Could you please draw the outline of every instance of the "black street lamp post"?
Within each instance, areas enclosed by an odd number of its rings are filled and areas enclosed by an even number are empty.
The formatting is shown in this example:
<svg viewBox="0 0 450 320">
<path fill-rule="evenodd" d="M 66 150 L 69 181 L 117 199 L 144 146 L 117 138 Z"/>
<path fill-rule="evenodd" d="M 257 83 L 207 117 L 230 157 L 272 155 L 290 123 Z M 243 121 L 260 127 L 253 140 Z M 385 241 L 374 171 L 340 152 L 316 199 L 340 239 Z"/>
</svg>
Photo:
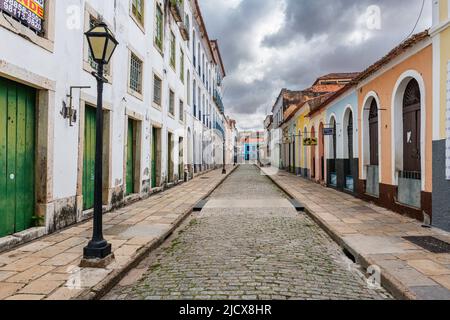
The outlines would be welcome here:
<svg viewBox="0 0 450 320">
<path fill-rule="evenodd" d="M 108 64 L 118 44 L 118 42 L 105 23 L 101 22 L 85 33 L 87 38 L 91 54 L 93 59 L 97 65 L 97 73 L 92 72 L 97 81 L 97 98 L 96 123 L 95 169 L 94 196 L 93 238 L 84 249 L 84 260 L 102 260 L 109 257 L 112 252 L 112 246 L 103 238 L 103 228 L 102 217 L 103 213 L 102 192 L 103 170 L 102 171 L 103 139 L 103 84 L 107 82 L 104 76 L 104 65 Z"/>
<path fill-rule="evenodd" d="M 225 151 L 226 145 L 226 135 L 224 130 L 223 137 L 223 167 L 222 174 L 227 174 L 226 167 L 226 153 L 225 155 L 226 149 Z"/>
</svg>

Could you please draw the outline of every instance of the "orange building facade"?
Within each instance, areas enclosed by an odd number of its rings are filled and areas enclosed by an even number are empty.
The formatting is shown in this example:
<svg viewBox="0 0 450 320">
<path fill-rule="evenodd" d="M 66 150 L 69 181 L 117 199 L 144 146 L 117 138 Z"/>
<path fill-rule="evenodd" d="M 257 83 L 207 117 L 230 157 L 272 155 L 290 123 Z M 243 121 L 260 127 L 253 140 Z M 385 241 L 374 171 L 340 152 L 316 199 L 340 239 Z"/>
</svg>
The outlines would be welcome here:
<svg viewBox="0 0 450 320">
<path fill-rule="evenodd" d="M 413 217 L 422 221 L 432 221 L 432 203 L 433 175 L 432 171 L 433 97 L 433 51 L 431 39 L 426 31 L 411 38 L 392 51 L 386 56 L 363 72 L 357 79 L 357 87 L 359 111 L 359 147 L 360 153 L 359 166 L 360 176 L 357 186 L 357 193 L 362 197 L 394 211 Z"/>
</svg>

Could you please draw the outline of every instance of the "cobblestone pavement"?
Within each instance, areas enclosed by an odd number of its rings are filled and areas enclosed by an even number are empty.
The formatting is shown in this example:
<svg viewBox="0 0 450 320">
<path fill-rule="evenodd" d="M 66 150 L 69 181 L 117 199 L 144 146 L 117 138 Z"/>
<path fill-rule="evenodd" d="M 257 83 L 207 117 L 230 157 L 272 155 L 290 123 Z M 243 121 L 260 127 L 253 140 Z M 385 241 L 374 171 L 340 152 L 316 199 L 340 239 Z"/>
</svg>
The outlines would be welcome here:
<svg viewBox="0 0 450 320">
<path fill-rule="evenodd" d="M 200 214 L 195 216 L 174 238 L 168 245 L 152 258 L 147 259 L 107 295 L 104 299 L 145 299 L 149 300 L 164 299 L 228 299 L 232 300 L 249 299 L 385 299 L 390 297 L 384 290 L 371 290 L 336 244 L 311 220 L 304 215 L 299 215 L 289 204 L 285 195 L 253 166 L 240 166 L 212 196 L 208 204 Z"/>
</svg>

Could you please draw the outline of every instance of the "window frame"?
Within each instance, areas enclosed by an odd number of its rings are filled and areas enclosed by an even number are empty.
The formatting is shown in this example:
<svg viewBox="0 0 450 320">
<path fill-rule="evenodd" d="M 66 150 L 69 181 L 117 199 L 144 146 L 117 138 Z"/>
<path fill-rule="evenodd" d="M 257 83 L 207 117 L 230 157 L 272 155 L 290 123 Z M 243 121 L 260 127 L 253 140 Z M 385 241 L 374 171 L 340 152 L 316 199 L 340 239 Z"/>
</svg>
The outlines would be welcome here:
<svg viewBox="0 0 450 320">
<path fill-rule="evenodd" d="M 157 72 L 153 71 L 153 75 L 152 82 L 153 83 L 152 90 L 152 106 L 157 109 L 160 110 L 162 110 L 163 97 L 163 82 L 162 78 Z M 159 80 L 161 85 L 160 86 L 159 105 L 155 100 L 155 78 L 159 78 L 157 79 Z"/>
<path fill-rule="evenodd" d="M 128 67 L 127 88 L 127 92 L 131 95 L 138 99 L 143 101 L 144 99 L 144 78 L 145 62 L 142 56 L 137 53 L 137 51 L 132 49 L 133 48 L 128 48 Z M 132 88 L 131 87 L 131 60 L 133 56 L 137 58 L 141 63 L 141 69 L 140 80 L 141 92 L 137 91 L 136 91 Z"/>
<path fill-rule="evenodd" d="M 89 44 L 88 43 L 86 37 L 83 37 L 83 70 L 91 74 L 98 71 L 91 65 L 89 60 L 90 54 Z M 87 3 L 85 4 L 84 19 L 84 26 L 83 24 L 84 31 L 88 31 L 90 29 L 90 25 L 91 17 L 95 19 L 100 20 L 102 16 L 92 7 Z M 113 81 L 113 69 L 114 55 L 109 63 L 109 64 L 105 66 L 105 72 L 104 76 L 110 85 Z M 112 30 L 111 26 L 108 22 L 102 21 L 107 24 L 110 29 Z"/>
<path fill-rule="evenodd" d="M 176 38 L 175 34 L 171 29 L 170 34 L 170 47 L 169 60 L 169 64 L 176 73 L 176 51 L 177 47 L 176 42 Z"/>
<path fill-rule="evenodd" d="M 181 99 L 179 99 L 179 118 L 178 116 L 180 123 L 184 124 L 185 120 L 185 105 L 183 100 Z"/>
<path fill-rule="evenodd" d="M 180 47 L 180 79 L 183 84 L 185 83 L 185 54 L 183 50 L 181 44 Z"/>
<path fill-rule="evenodd" d="M 174 119 L 175 119 L 175 114 L 176 110 L 175 108 L 176 101 L 175 90 L 174 90 L 170 87 L 169 86 L 168 104 L 168 116 Z M 173 112 L 171 112 L 171 101 L 173 101 L 173 108 Z M 172 99 L 173 96 L 173 100 Z"/>
<path fill-rule="evenodd" d="M 159 51 L 161 55 L 164 55 L 164 11 L 160 4 L 156 1 L 155 2 L 155 11 L 154 28 L 154 32 L 153 41 L 155 48 Z M 158 31 L 158 12 L 162 13 L 161 14 L 161 29 L 159 33 Z M 160 45 L 158 43 L 158 36 L 162 37 L 161 38 Z"/>
<path fill-rule="evenodd" d="M 130 0 L 130 15 L 132 19 L 143 33 L 145 33 L 145 21 L 146 17 L 145 16 L 145 0 Z M 142 6 L 141 11 L 142 9 L 142 16 L 141 20 L 136 16 L 133 10 L 135 1 L 141 1 Z"/>
</svg>

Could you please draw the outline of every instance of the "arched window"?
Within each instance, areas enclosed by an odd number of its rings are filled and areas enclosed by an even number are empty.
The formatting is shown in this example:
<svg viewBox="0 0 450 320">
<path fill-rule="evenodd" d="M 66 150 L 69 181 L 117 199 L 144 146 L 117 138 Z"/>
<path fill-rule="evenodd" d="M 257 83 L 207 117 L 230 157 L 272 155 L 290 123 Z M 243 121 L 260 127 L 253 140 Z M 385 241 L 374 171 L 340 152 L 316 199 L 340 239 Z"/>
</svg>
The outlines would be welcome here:
<svg viewBox="0 0 450 320">
<path fill-rule="evenodd" d="M 348 145 L 349 159 L 352 160 L 354 155 L 353 149 L 354 143 L 353 138 L 354 134 L 353 119 L 353 114 L 351 110 L 349 113 L 348 125 L 347 128 Z"/>
<path fill-rule="evenodd" d="M 190 76 L 190 72 L 188 69 L 187 76 L 187 104 L 190 105 L 191 103 L 191 89 Z"/>
<path fill-rule="evenodd" d="M 403 102 L 403 170 L 413 172 L 421 172 L 421 147 L 420 143 L 421 137 L 421 96 L 418 82 L 413 78 L 408 84 L 405 91 Z"/>
<path fill-rule="evenodd" d="M 193 113 L 194 117 L 197 117 L 197 108 L 196 91 L 196 81 L 194 78 L 193 83 L 193 111 L 194 109 Z"/>
<path fill-rule="evenodd" d="M 196 52 L 195 48 L 196 40 L 196 34 L 194 29 L 193 32 L 193 39 L 192 46 L 193 62 L 194 68 L 196 68 Z"/>
</svg>

